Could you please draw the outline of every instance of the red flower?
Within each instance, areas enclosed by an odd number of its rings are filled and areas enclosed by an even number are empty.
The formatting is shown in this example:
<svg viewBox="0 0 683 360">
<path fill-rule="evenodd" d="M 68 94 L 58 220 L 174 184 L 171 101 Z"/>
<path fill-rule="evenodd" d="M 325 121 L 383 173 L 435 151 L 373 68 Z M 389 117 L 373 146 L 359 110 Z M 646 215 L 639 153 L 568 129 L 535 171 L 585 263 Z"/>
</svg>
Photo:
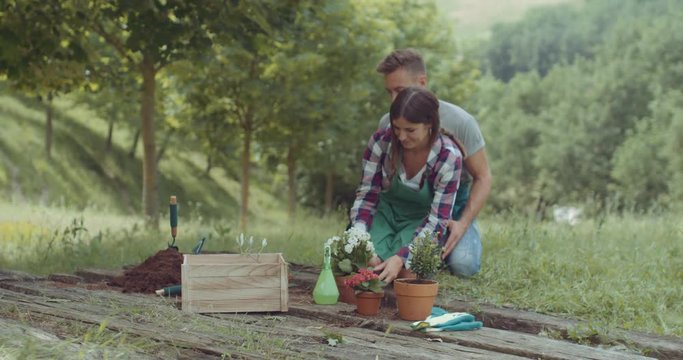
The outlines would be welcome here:
<svg viewBox="0 0 683 360">
<path fill-rule="evenodd" d="M 366 268 L 361 268 L 358 273 L 354 274 L 346 280 L 344 282 L 345 285 L 353 288 L 360 291 L 377 291 L 376 289 L 380 288 L 384 286 L 384 282 L 380 281 L 378 275 L 372 271 Z"/>
</svg>

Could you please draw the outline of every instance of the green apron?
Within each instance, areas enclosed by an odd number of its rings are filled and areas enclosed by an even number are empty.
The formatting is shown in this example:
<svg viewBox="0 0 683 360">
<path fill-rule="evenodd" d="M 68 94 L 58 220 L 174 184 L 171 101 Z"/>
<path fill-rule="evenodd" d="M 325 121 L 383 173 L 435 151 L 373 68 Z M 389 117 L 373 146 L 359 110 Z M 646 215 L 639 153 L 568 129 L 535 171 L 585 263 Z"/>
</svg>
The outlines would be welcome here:
<svg viewBox="0 0 683 360">
<path fill-rule="evenodd" d="M 377 255 L 384 261 L 397 253 L 401 247 L 408 246 L 412 241 L 416 230 L 421 224 L 430 211 L 434 195 L 426 179 L 419 191 L 413 190 L 402 183 L 396 173 L 388 191 L 380 193 L 378 206 L 369 232 Z"/>
</svg>

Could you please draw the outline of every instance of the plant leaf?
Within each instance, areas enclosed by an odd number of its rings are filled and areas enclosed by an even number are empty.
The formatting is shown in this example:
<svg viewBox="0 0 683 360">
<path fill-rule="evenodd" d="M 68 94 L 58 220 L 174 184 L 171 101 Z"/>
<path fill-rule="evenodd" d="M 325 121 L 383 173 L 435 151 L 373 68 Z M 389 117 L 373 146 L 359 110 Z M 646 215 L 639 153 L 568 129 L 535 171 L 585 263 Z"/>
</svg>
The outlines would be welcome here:
<svg viewBox="0 0 683 360">
<path fill-rule="evenodd" d="M 352 273 L 353 271 L 353 267 L 350 259 L 344 259 L 338 263 L 338 266 L 340 270 L 346 273 Z"/>
</svg>

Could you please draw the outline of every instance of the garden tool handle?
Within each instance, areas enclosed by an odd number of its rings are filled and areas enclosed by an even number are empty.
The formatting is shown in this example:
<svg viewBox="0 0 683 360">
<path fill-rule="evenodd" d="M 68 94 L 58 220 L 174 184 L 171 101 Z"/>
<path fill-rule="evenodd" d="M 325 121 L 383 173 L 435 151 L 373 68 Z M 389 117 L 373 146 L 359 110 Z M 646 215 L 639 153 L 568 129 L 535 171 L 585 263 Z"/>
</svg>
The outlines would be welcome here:
<svg viewBox="0 0 683 360">
<path fill-rule="evenodd" d="M 170 218 L 171 234 L 174 239 L 177 235 L 178 218 L 177 207 L 177 200 L 176 196 L 171 196 L 170 199 Z"/>
<path fill-rule="evenodd" d="M 175 244 L 177 233 L 178 220 L 177 207 L 177 200 L 176 196 L 170 196 L 170 203 L 169 207 L 170 211 L 170 224 L 171 228 L 172 242 L 168 244 L 168 248 L 174 248 L 177 250 Z"/>
</svg>

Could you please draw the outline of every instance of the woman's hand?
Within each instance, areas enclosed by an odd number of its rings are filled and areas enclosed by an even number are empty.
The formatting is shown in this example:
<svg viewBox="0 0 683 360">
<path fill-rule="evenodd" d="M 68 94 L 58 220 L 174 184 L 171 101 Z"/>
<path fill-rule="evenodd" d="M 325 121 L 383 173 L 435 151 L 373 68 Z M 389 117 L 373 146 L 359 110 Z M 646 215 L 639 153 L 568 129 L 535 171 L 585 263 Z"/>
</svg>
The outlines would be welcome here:
<svg viewBox="0 0 683 360">
<path fill-rule="evenodd" d="M 392 282 L 398 275 L 404 265 L 403 260 L 400 256 L 394 255 L 389 258 L 385 261 L 374 267 L 373 271 L 382 271 L 379 275 L 379 279 L 388 283 Z"/>
</svg>

